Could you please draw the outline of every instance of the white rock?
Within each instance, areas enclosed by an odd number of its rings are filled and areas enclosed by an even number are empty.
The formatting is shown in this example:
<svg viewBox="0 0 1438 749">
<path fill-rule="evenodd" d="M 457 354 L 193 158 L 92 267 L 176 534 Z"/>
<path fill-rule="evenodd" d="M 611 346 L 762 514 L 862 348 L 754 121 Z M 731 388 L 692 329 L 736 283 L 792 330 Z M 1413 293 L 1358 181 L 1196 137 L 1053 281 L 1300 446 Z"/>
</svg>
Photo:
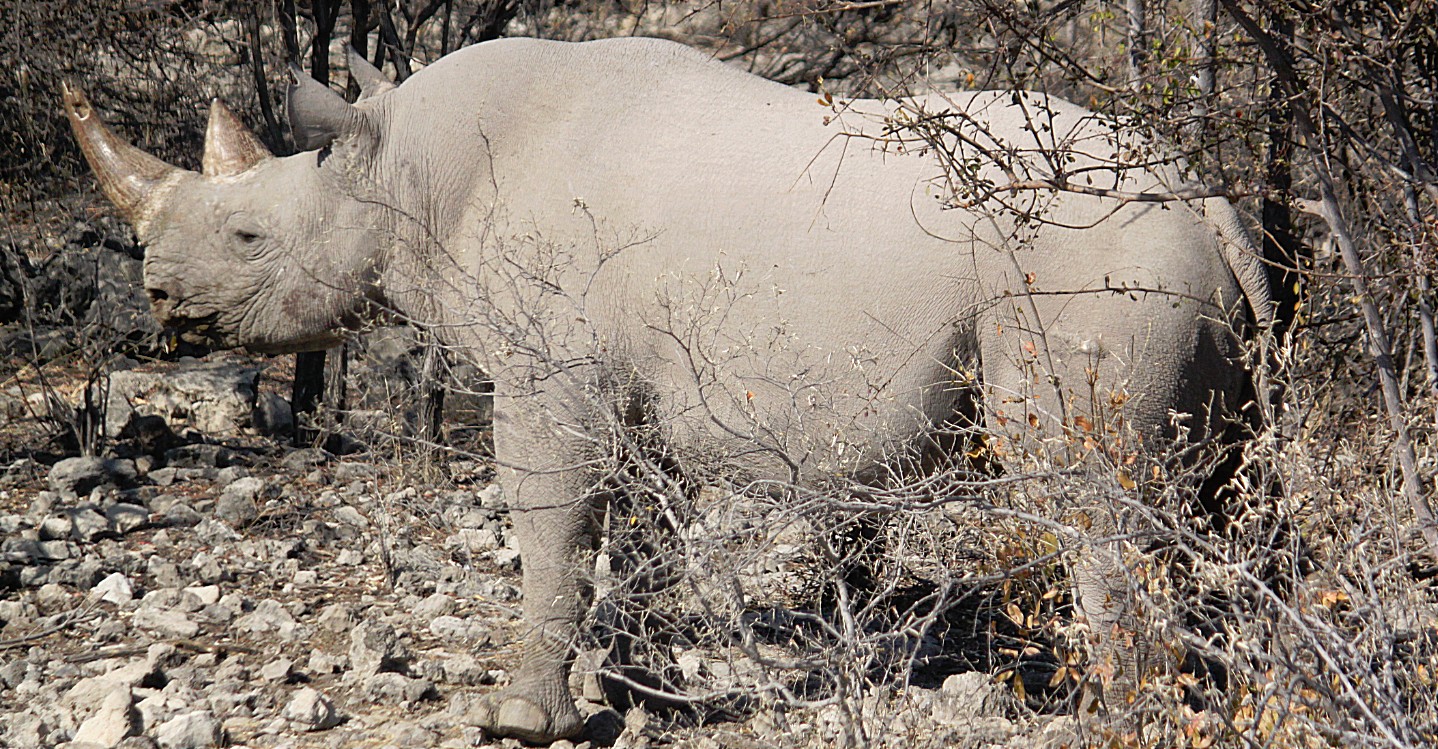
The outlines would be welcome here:
<svg viewBox="0 0 1438 749">
<path fill-rule="evenodd" d="M 122 535 L 143 526 L 149 522 L 149 512 L 144 506 L 126 503 L 118 503 L 105 509 L 105 516 L 112 531 Z"/>
<path fill-rule="evenodd" d="M 283 716 L 292 723 L 297 730 L 316 731 L 327 729 L 339 724 L 339 717 L 329 699 L 319 692 L 309 687 L 304 687 L 297 691 L 294 696 L 284 709 Z"/>
<path fill-rule="evenodd" d="M 350 631 L 355 626 L 355 614 L 353 608 L 346 604 L 338 603 L 328 605 L 320 611 L 316 621 L 320 629 L 333 633 L 341 633 Z"/>
<path fill-rule="evenodd" d="M 40 540 L 52 540 L 69 538 L 73 529 L 73 523 L 69 515 L 58 515 L 46 518 L 40 524 L 37 530 Z"/>
<path fill-rule="evenodd" d="M 1014 714 L 1018 707 L 1016 698 L 1008 688 L 995 682 L 991 676 L 977 672 L 950 675 L 934 698 L 932 705 L 932 717 L 935 722 L 946 725 L 961 725 L 983 718 L 1002 718 Z"/>
<path fill-rule="evenodd" d="M 152 734 L 160 726 L 173 718 L 196 709 L 200 697 L 192 691 L 183 689 L 180 683 L 172 681 L 164 690 L 136 690 L 136 696 L 144 696 L 136 705 L 141 719 L 142 732 Z"/>
<path fill-rule="evenodd" d="M 263 666 L 259 671 L 259 676 L 266 681 L 284 681 L 288 680 L 292 673 L 294 664 L 292 660 L 285 658 L 279 658 Z"/>
<path fill-rule="evenodd" d="M 370 676 L 364 681 L 363 692 L 366 698 L 373 702 L 389 704 L 397 702 L 414 702 L 420 700 L 433 689 L 433 685 L 426 680 L 411 678 L 397 672 L 381 672 Z"/>
<path fill-rule="evenodd" d="M 92 508 L 81 508 L 71 512 L 72 534 L 76 539 L 87 542 L 91 542 L 103 535 L 110 533 L 110 522 L 104 515 Z"/>
<path fill-rule="evenodd" d="M 413 607 L 412 612 L 416 617 L 422 620 L 431 620 L 437 617 L 451 614 L 455 607 L 455 601 L 453 597 L 440 593 L 436 593 L 424 599 Z"/>
<path fill-rule="evenodd" d="M 93 587 L 88 594 L 91 599 L 121 605 L 131 602 L 133 598 L 133 586 L 124 574 L 116 572 L 107 576 Z"/>
<path fill-rule="evenodd" d="M 489 630 L 483 623 L 453 616 L 440 616 L 433 619 L 430 623 L 429 629 L 436 636 L 444 639 L 477 640 L 483 639 L 489 635 Z"/>
<path fill-rule="evenodd" d="M 94 712 L 110 693 L 121 687 L 134 688 L 153 672 L 150 666 L 144 659 L 138 659 L 102 674 L 82 679 L 62 695 L 59 701 L 61 709 L 72 713 L 76 720 L 82 720 Z"/>
<path fill-rule="evenodd" d="M 257 604 L 252 612 L 236 619 L 233 626 L 240 631 L 257 633 L 276 632 L 282 640 L 290 641 L 297 638 L 302 630 L 291 613 L 278 602 L 272 599 L 264 599 Z"/>
<path fill-rule="evenodd" d="M 163 749 L 204 749 L 208 747 L 219 747 L 222 743 L 221 723 L 207 711 L 192 711 L 178 716 L 160 725 L 155 734 L 156 740 Z"/>
<path fill-rule="evenodd" d="M 476 528 L 474 529 L 463 529 L 445 538 L 444 543 L 445 547 L 473 554 L 500 549 L 503 545 L 499 536 L 493 529 L 485 528 Z"/>
<path fill-rule="evenodd" d="M 200 608 L 218 603 L 221 595 L 220 588 L 216 585 L 208 585 L 204 586 L 196 586 L 184 588 L 182 592 L 185 594 L 194 596 L 200 604 Z"/>
<path fill-rule="evenodd" d="M 129 686 L 122 686 L 113 690 L 104 698 L 95 714 L 82 722 L 73 738 L 74 742 L 85 742 L 113 748 L 126 738 L 137 733 L 137 717 L 132 707 L 133 695 Z"/>
<path fill-rule="evenodd" d="M 154 671 L 160 672 L 175 655 L 177 651 L 175 645 L 165 642 L 151 644 L 147 649 L 146 654 L 146 661 Z"/>
<path fill-rule="evenodd" d="M 352 506 L 345 505 L 335 509 L 333 513 L 335 520 L 341 524 L 359 528 L 369 527 L 369 521 L 365 516 Z"/>
<path fill-rule="evenodd" d="M 352 630 L 349 654 L 351 667 L 357 677 L 367 677 L 378 672 L 395 668 L 403 664 L 409 657 L 408 650 L 400 642 L 392 625 L 380 622 L 363 622 Z"/>
<path fill-rule="evenodd" d="M 199 631 L 199 625 L 192 621 L 182 612 L 175 610 L 160 609 L 146 606 L 139 609 L 131 619 L 132 624 L 141 628 L 153 631 L 159 634 L 188 639 L 194 637 Z"/>
<path fill-rule="evenodd" d="M 518 570 L 522 563 L 520 554 L 516 549 L 504 548 L 493 552 L 493 558 L 495 563 L 500 569 L 507 570 Z"/>
<path fill-rule="evenodd" d="M 501 486 L 497 483 L 491 483 L 476 493 L 476 497 L 482 507 L 493 508 L 502 508 L 506 507 L 505 498 Z"/>
<path fill-rule="evenodd" d="M 114 373 L 110 376 L 106 428 L 108 436 L 117 436 L 135 415 L 161 415 L 173 429 L 188 426 L 205 433 L 225 433 L 250 425 L 257 395 L 258 369 L 220 363 L 188 365 L 166 373 L 151 373 L 129 370 Z"/>
</svg>

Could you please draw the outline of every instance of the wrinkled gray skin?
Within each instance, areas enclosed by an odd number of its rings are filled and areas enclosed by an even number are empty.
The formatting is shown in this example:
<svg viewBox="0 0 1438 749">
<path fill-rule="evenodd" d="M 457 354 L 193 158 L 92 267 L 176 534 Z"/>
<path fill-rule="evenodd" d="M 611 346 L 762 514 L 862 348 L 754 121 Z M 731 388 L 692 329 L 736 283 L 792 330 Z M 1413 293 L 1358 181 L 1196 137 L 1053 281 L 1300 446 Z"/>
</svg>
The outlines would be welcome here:
<svg viewBox="0 0 1438 749">
<path fill-rule="evenodd" d="M 523 557 L 526 655 L 510 686 L 491 697 L 481 721 L 494 732 L 538 742 L 576 735 L 583 727 L 566 684 L 578 622 L 590 603 L 583 562 L 606 494 L 602 467 L 616 426 L 642 421 L 679 466 L 742 488 L 788 485 L 860 487 L 935 461 L 923 448 L 939 425 L 965 424 L 976 401 L 990 426 L 1024 449 L 1042 450 L 1076 416 L 1100 420 L 1089 393 L 1125 392 L 1122 419 L 1139 439 L 1172 435 L 1172 413 L 1188 414 L 1194 436 L 1234 408 L 1245 383 L 1238 337 L 1269 312 L 1261 272 L 1231 206 L 1221 199 L 1160 205 L 1045 191 L 1000 195 L 1056 224 L 1017 232 L 1010 215 L 941 205 L 952 193 L 932 152 L 884 133 L 883 114 L 965 110 L 978 124 L 963 129 L 1024 178 L 1051 173 L 1031 150 L 1066 142 L 1078 183 L 1133 192 L 1179 187 L 1172 168 L 1108 170 L 1116 141 L 1143 146 L 1079 107 L 1033 94 L 965 93 L 909 101 L 818 103 L 814 96 L 737 72 L 681 45 L 642 38 L 575 44 L 514 39 L 484 43 L 450 55 L 391 90 L 374 91 L 353 107 L 310 82 L 290 94 L 298 141 L 321 150 L 271 158 L 219 103 L 212 113 L 204 175 L 168 168 L 107 135 L 77 92 L 67 91 L 75 126 L 106 192 L 128 213 L 146 247 L 145 282 L 160 321 L 225 345 L 272 353 L 326 348 L 378 309 L 413 319 L 471 358 L 495 378 L 495 449 Z M 1099 546 L 1075 572 L 1080 601 L 1100 641 L 1121 641 L 1124 591 L 1113 550 Z M 1001 185 L 1010 179 L 989 160 L 979 174 Z M 1119 668 L 1134 668 L 1133 656 L 1118 653 Z"/>
</svg>

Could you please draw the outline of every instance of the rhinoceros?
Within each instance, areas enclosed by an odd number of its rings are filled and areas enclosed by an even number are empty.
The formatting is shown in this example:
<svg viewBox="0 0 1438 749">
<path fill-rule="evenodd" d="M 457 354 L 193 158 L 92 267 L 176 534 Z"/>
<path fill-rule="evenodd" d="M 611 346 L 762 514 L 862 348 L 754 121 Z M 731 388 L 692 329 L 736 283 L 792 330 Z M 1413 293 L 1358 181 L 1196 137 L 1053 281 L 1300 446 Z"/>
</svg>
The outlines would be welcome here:
<svg viewBox="0 0 1438 749">
<path fill-rule="evenodd" d="M 577 735 L 583 724 L 567 685 L 579 623 L 591 601 L 583 562 L 610 491 L 615 447 L 652 452 L 659 470 L 694 470 L 743 491 L 775 492 L 794 487 L 856 492 L 932 466 L 963 424 L 1010 432 L 1009 456 L 1121 409 L 1124 429 L 1151 443 L 1203 437 L 1244 405 L 1243 341 L 1270 318 L 1265 276 L 1233 206 L 1219 197 L 1158 201 L 1143 196 L 1183 194 L 1183 175 L 1159 147 L 1073 104 L 1031 92 L 967 92 L 888 101 L 821 97 L 754 77 L 674 42 L 634 38 L 578 43 L 505 38 L 457 50 L 397 86 L 375 83 L 372 69 L 356 71 L 370 88 L 355 105 L 311 80 L 292 87 L 289 104 L 300 154 L 275 158 L 221 101 L 212 103 L 201 173 L 188 172 L 142 152 L 107 130 L 78 88 L 63 91 L 69 118 L 99 183 L 145 245 L 144 282 L 156 316 L 166 326 L 219 345 L 272 353 L 324 349 L 379 313 L 413 321 L 493 377 L 494 450 L 523 560 L 525 655 L 509 686 L 489 697 L 478 718 L 491 732 L 539 742 Z M 1120 617 L 1123 584 L 1097 563 L 1078 566 L 1077 597 L 1099 636 Z M 644 435 L 622 444 L 626 428 Z"/>
</svg>

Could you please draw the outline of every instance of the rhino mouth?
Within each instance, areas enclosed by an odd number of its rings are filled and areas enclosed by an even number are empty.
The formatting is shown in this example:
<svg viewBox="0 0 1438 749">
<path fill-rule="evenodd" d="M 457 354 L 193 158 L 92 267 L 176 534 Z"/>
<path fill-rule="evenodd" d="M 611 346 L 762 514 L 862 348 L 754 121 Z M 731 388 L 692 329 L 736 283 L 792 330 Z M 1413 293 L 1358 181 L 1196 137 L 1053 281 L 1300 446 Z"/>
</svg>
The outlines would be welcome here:
<svg viewBox="0 0 1438 749">
<path fill-rule="evenodd" d="M 147 289 L 153 314 L 161 325 L 165 339 L 171 341 L 179 341 L 208 348 L 224 348 L 224 337 L 217 324 L 219 320 L 219 312 L 207 312 L 200 314 L 182 311 L 171 296 L 162 289 Z"/>
<path fill-rule="evenodd" d="M 170 318 L 163 322 L 164 335 L 167 340 L 178 341 L 212 350 L 230 347 L 225 338 L 215 326 L 215 315 L 202 318 Z"/>
</svg>

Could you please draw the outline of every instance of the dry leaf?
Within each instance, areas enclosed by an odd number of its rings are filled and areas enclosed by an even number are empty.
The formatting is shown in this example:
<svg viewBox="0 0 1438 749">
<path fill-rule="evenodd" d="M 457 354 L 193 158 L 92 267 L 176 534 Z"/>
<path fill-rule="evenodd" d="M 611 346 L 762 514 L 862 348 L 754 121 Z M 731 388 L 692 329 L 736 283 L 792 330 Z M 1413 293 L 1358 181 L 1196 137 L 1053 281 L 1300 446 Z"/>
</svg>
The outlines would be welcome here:
<svg viewBox="0 0 1438 749">
<path fill-rule="evenodd" d="M 1138 486 L 1126 470 L 1119 470 L 1117 473 L 1117 479 L 1122 488 L 1126 490 L 1133 490 Z"/>
</svg>

